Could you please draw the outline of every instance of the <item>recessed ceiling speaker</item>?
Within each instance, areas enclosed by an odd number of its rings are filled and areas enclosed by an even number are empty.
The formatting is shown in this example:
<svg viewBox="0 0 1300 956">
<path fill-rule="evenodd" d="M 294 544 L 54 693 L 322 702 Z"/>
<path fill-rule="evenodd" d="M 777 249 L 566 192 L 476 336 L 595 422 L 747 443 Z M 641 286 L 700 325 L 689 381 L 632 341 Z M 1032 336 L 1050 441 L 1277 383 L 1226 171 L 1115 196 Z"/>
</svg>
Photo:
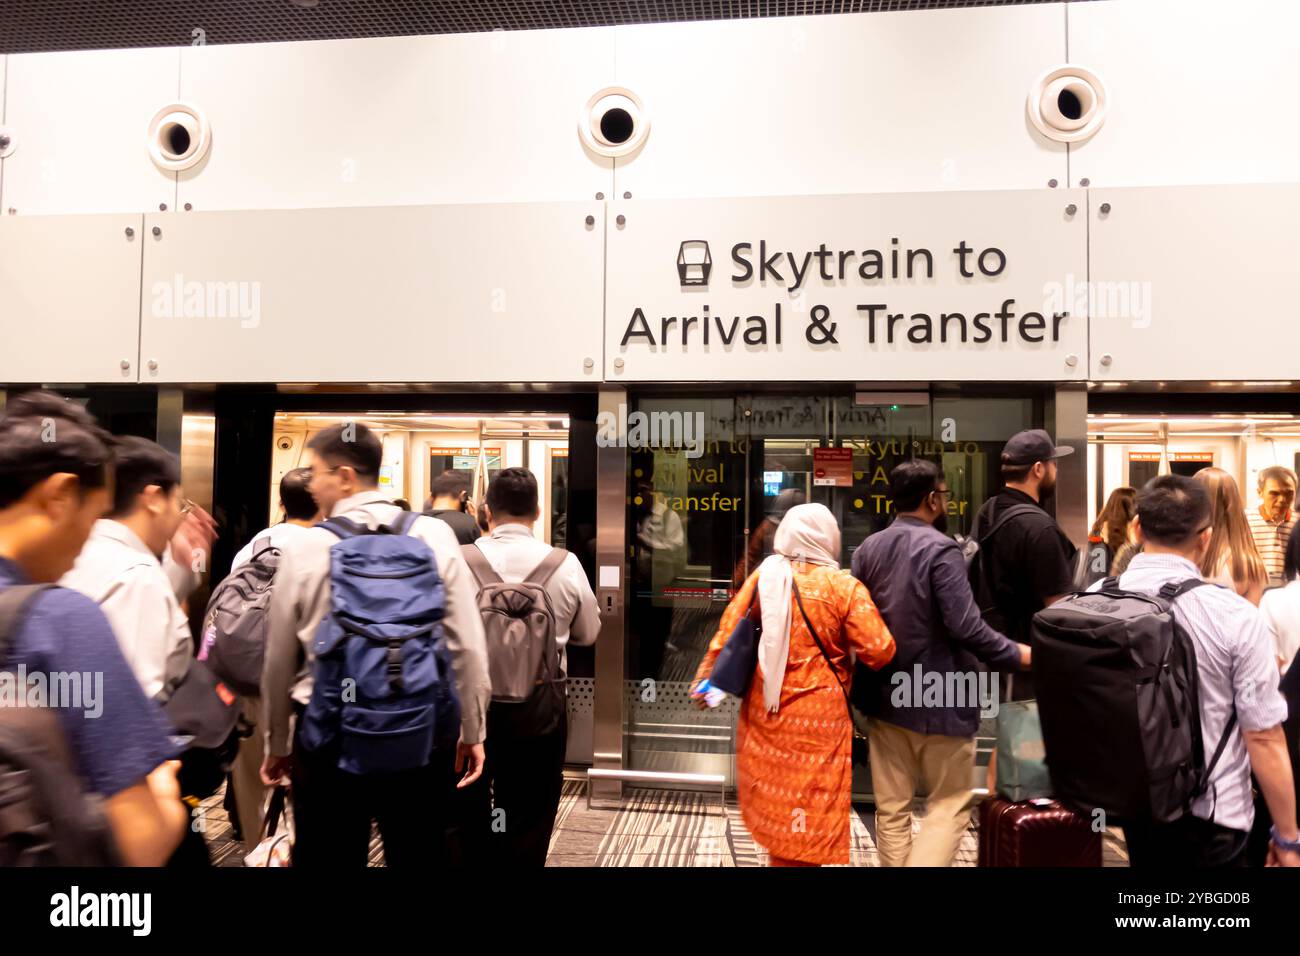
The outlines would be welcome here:
<svg viewBox="0 0 1300 956">
<path fill-rule="evenodd" d="M 177 171 L 191 168 L 200 162 L 207 153 L 211 143 L 211 128 L 203 112 L 190 105 L 178 103 L 167 106 L 157 112 L 151 121 L 148 129 L 147 146 L 153 162 L 162 170 Z"/>
<path fill-rule="evenodd" d="M 1081 66 L 1063 65 L 1048 71 L 1030 88 L 1026 105 L 1030 121 L 1038 131 L 1051 140 L 1066 143 L 1080 142 L 1092 136 L 1104 124 L 1107 108 L 1107 98 L 1104 85 L 1096 75 Z"/>
<path fill-rule="evenodd" d="M 580 114 L 578 124 L 579 132 L 585 146 L 593 152 L 606 157 L 626 156 L 638 149 L 644 142 L 649 132 L 650 118 L 640 98 L 634 93 L 622 87 L 609 87 L 599 91 L 588 100 Z"/>
</svg>

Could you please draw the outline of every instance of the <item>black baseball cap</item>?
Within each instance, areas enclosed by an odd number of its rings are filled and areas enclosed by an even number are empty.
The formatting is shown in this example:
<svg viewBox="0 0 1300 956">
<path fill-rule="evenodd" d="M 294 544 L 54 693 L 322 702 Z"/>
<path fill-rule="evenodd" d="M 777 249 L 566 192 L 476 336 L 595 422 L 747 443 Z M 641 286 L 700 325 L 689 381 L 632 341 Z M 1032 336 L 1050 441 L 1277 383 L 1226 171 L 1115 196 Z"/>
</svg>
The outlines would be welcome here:
<svg viewBox="0 0 1300 956">
<path fill-rule="evenodd" d="M 1073 453 L 1074 449 L 1068 446 L 1056 446 L 1047 431 L 1040 429 L 1033 429 L 1019 432 L 1012 436 L 1005 445 L 1001 453 L 1001 463 L 1005 465 L 1023 466 L 1064 457 Z"/>
</svg>

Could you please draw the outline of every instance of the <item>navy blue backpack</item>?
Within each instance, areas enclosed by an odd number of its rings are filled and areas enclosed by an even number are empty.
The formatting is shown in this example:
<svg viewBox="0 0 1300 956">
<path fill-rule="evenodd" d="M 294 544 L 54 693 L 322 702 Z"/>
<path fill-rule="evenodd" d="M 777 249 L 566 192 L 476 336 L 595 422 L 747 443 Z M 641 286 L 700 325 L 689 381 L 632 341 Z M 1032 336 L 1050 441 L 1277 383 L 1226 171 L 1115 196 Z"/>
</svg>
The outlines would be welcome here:
<svg viewBox="0 0 1300 956">
<path fill-rule="evenodd" d="M 339 769 L 358 774 L 389 773 L 426 766 L 435 748 L 455 744 L 459 728 L 459 708 L 451 684 L 451 667 L 443 633 L 444 589 L 431 548 L 422 540 L 407 534 L 418 516 L 404 511 L 390 524 L 372 529 L 343 518 L 333 518 L 320 525 L 341 538 L 331 549 L 331 611 L 321 622 L 314 637 L 314 689 L 303 719 L 302 745 L 309 750 L 336 756 Z"/>
</svg>

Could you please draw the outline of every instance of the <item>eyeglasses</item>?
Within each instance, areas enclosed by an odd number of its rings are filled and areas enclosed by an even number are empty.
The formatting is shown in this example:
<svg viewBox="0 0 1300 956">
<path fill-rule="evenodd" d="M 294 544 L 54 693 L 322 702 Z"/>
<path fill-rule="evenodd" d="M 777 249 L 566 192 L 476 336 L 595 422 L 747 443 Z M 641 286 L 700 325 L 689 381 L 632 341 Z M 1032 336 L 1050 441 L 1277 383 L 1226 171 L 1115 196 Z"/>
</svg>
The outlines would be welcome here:
<svg viewBox="0 0 1300 956">
<path fill-rule="evenodd" d="M 183 498 L 181 504 L 180 512 L 182 516 L 186 516 L 194 512 L 199 506 L 192 500 L 187 498 Z"/>
</svg>

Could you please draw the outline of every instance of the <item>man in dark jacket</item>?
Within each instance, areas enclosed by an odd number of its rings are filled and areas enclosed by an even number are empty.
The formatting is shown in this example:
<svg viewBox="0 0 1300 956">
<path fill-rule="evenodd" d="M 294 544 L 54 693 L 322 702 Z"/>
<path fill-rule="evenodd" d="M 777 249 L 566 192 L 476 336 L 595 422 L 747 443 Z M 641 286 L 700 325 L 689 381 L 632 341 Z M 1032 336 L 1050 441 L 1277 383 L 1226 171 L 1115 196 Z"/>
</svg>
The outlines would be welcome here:
<svg viewBox="0 0 1300 956">
<path fill-rule="evenodd" d="M 928 460 L 908 460 L 891 471 L 891 495 L 897 517 L 888 528 L 869 537 L 853 554 L 852 571 L 865 585 L 895 639 L 898 649 L 893 661 L 877 673 L 859 665 L 853 678 L 854 705 L 867 715 L 873 788 L 876 800 L 877 843 L 883 866 L 949 866 L 968 824 L 976 737 L 981 709 L 997 710 L 997 679 L 979 666 L 1006 669 L 1029 666 L 1029 647 L 1013 642 L 984 623 L 967 582 L 965 562 L 957 543 L 945 534 L 949 491 L 939 467 Z M 921 832 L 913 840 L 911 805 L 918 788 L 928 792 Z"/>
</svg>

